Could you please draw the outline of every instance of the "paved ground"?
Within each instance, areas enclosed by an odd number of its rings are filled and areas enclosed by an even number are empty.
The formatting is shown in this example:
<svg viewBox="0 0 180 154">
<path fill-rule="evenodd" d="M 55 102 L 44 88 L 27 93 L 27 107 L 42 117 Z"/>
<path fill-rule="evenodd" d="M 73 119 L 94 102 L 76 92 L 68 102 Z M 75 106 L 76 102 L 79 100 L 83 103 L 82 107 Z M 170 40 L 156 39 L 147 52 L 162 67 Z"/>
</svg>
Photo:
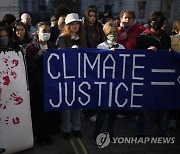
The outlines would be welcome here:
<svg viewBox="0 0 180 154">
<path fill-rule="evenodd" d="M 92 138 L 92 134 L 94 127 L 95 123 L 89 121 L 82 118 L 82 130 L 83 136 L 81 140 L 80 139 L 76 139 L 74 138 L 69 141 L 62 139 L 61 134 L 58 134 L 54 136 L 52 136 L 55 144 L 51 146 L 44 146 L 42 147 L 35 144 L 33 148 L 17 153 L 20 154 L 179 154 L 180 152 L 180 125 L 178 122 L 177 128 L 176 130 L 170 131 L 170 135 L 175 138 L 175 143 L 171 144 L 154 144 L 150 143 L 142 144 L 128 144 L 111 143 L 106 147 L 102 149 L 99 148 L 93 143 Z M 116 137 L 132 137 L 136 136 L 136 122 L 133 121 L 128 118 L 124 118 L 126 119 L 117 119 L 117 121 L 114 133 Z M 151 137 L 155 135 L 156 133 L 156 128 L 155 119 L 152 113 L 149 129 L 148 131 Z M 104 128 L 106 128 L 106 126 L 107 122 L 106 121 Z"/>
</svg>

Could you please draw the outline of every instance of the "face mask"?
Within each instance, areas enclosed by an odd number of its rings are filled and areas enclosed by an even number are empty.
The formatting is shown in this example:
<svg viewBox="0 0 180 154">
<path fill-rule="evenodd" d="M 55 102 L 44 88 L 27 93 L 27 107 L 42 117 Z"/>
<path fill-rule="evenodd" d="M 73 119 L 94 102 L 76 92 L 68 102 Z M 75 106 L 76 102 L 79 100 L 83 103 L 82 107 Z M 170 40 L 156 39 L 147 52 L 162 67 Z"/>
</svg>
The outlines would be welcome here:
<svg viewBox="0 0 180 154">
<path fill-rule="evenodd" d="M 48 41 L 50 37 L 50 33 L 39 33 L 39 36 L 40 40 L 44 41 Z"/>
<path fill-rule="evenodd" d="M 116 35 L 110 34 L 111 35 L 107 35 L 107 39 L 112 42 L 115 42 L 116 40 Z"/>
<path fill-rule="evenodd" d="M 4 37 L 0 38 L 0 44 L 1 46 L 6 47 L 9 43 L 9 38 L 7 37 Z"/>
<path fill-rule="evenodd" d="M 156 31 L 160 30 L 163 25 L 161 22 L 155 21 L 152 26 L 152 28 Z"/>
</svg>

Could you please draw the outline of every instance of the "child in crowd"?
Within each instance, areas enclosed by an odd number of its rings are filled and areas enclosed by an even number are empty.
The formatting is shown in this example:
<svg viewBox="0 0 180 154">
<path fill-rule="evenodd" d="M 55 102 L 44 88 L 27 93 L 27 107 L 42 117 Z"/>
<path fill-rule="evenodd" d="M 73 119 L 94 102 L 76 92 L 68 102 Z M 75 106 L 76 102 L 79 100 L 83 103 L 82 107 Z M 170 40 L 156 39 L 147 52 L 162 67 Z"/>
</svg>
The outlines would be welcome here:
<svg viewBox="0 0 180 154">
<path fill-rule="evenodd" d="M 104 25 L 103 30 L 106 36 L 106 40 L 98 45 L 97 48 L 98 49 L 105 49 L 115 51 L 117 49 L 125 49 L 124 46 L 116 42 L 117 36 L 117 26 L 112 22 L 108 22 Z M 97 116 L 95 127 L 94 133 L 93 136 L 94 141 L 96 141 L 96 137 L 101 133 L 102 126 L 103 128 L 104 121 L 107 115 L 108 115 L 108 125 L 107 132 L 109 133 L 111 141 L 113 136 L 113 130 L 117 113 L 116 111 L 102 110 L 100 110 Z"/>
</svg>

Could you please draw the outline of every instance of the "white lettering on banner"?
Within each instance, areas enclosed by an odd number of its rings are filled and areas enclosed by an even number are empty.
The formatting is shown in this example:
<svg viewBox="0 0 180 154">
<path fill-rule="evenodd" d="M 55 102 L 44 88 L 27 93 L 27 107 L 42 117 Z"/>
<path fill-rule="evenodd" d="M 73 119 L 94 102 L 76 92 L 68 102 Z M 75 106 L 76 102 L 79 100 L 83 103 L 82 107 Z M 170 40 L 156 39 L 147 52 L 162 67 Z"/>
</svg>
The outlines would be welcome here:
<svg viewBox="0 0 180 154">
<path fill-rule="evenodd" d="M 85 95 L 86 97 L 87 95 L 87 100 L 84 104 L 81 100 L 81 97 L 78 98 L 78 100 L 82 106 L 86 106 L 90 101 L 90 95 L 83 91 L 81 88 L 83 85 L 87 85 L 88 86 L 88 90 L 92 89 L 91 88 L 91 85 L 87 82 L 82 82 L 79 86 L 79 91 Z"/>
<path fill-rule="evenodd" d="M 49 102 L 53 108 L 57 108 L 60 107 L 60 106 L 62 102 L 62 87 L 60 81 L 58 85 L 60 86 L 58 86 L 59 88 L 59 103 L 57 105 L 54 103 L 53 103 L 52 99 L 49 99 Z"/>
<path fill-rule="evenodd" d="M 94 82 L 94 84 L 98 84 L 99 86 L 99 90 L 98 97 L 99 95 L 98 100 L 98 106 L 101 106 L 101 98 L 102 88 L 102 84 L 106 84 L 106 82 Z"/>
<path fill-rule="evenodd" d="M 141 105 L 135 105 L 133 104 L 134 100 L 133 102 L 134 99 L 134 96 L 142 97 L 144 95 L 142 94 L 138 94 L 134 93 L 134 86 L 143 86 L 143 83 L 132 83 L 131 90 L 131 107 L 137 108 L 141 108 L 143 106 Z"/>
<path fill-rule="evenodd" d="M 94 65 L 91 65 L 90 60 L 88 58 L 87 54 L 84 54 L 84 78 L 88 77 L 87 76 L 87 71 L 86 67 L 87 69 L 86 65 L 87 67 L 87 62 L 92 70 L 93 70 L 97 62 L 97 78 L 100 78 L 100 54 L 98 54 L 93 64 Z"/>
<path fill-rule="evenodd" d="M 141 69 L 145 67 L 143 66 L 139 66 L 135 65 L 136 61 L 136 57 L 145 57 L 145 55 L 143 54 L 134 54 L 133 57 L 133 64 L 132 75 L 132 79 L 140 80 L 144 80 L 144 78 L 142 77 L 135 77 L 135 69 Z"/>
<path fill-rule="evenodd" d="M 116 103 L 118 107 L 123 107 L 127 104 L 128 100 L 126 98 L 123 104 L 121 105 L 118 100 L 119 92 L 119 88 L 120 90 L 121 85 L 126 89 L 124 90 L 128 91 L 128 87 L 123 83 L 120 83 L 116 88 L 115 99 L 115 103 Z"/>
<path fill-rule="evenodd" d="M 52 79 L 58 79 L 61 75 L 60 71 L 63 71 L 64 75 L 64 79 L 68 79 L 81 78 L 81 71 L 83 71 L 83 78 L 87 78 L 87 69 L 88 65 L 91 69 L 91 70 L 95 70 L 95 66 L 97 65 L 96 69 L 97 71 L 97 76 L 98 80 L 100 78 L 106 79 L 106 70 L 112 70 L 112 79 L 116 78 L 117 77 L 115 73 L 116 71 L 116 61 L 111 54 L 108 54 L 103 61 L 102 59 L 101 61 L 101 56 L 102 55 L 98 54 L 93 62 L 89 59 L 87 54 L 85 53 L 84 52 L 83 57 L 81 53 L 78 53 L 77 62 L 77 77 L 75 74 L 71 75 L 66 75 L 68 74 L 68 70 L 66 66 L 67 61 L 66 60 L 66 55 L 64 52 L 62 55 L 62 63 L 63 67 L 61 66 L 59 66 L 59 70 L 57 75 L 56 76 L 51 73 L 51 69 L 50 69 L 53 65 L 49 64 L 51 63 L 51 59 L 55 56 L 58 61 L 60 59 L 59 55 L 53 53 L 48 57 L 47 64 L 48 73 Z M 133 58 L 132 75 L 132 79 L 139 80 L 144 80 L 144 78 L 135 76 L 135 70 L 138 69 L 143 69 L 146 67 L 142 66 L 136 65 L 136 62 L 138 58 L 145 58 L 145 55 L 143 54 L 133 54 Z M 122 60 L 123 63 L 122 68 L 122 79 L 125 79 L 126 71 L 126 65 L 127 57 L 130 57 L 130 54 L 119 54 L 119 57 L 122 57 L 122 59 L 118 59 L 118 60 Z M 113 61 L 112 62 L 112 66 L 106 66 L 106 62 L 109 60 Z M 81 65 L 81 58 L 83 58 L 83 67 L 82 69 L 80 63 Z M 103 66 L 102 66 L 103 68 L 100 67 L 100 66 L 101 62 Z"/>
<path fill-rule="evenodd" d="M 69 103 L 67 99 L 68 98 L 68 94 L 69 90 L 68 92 L 67 82 L 65 82 L 65 101 L 68 106 L 72 106 L 73 102 L 74 104 L 75 98 L 75 82 L 73 82 L 73 90 L 72 88 L 73 97 L 71 101 L 71 103 Z"/>
<path fill-rule="evenodd" d="M 97 85 L 97 98 L 92 99 L 97 99 L 98 107 L 102 106 L 102 98 L 107 97 L 107 102 L 106 107 L 112 107 L 112 103 L 115 103 L 117 107 L 122 108 L 128 105 L 132 108 L 140 108 L 143 106 L 138 104 L 134 104 L 135 97 L 143 97 L 143 93 L 139 92 L 135 90 L 138 86 L 142 86 L 145 84 L 143 83 L 134 82 L 129 85 L 121 81 L 125 79 L 129 71 L 132 78 L 132 80 L 141 81 L 145 78 L 135 75 L 136 70 L 140 71 L 146 67 L 138 64 L 138 60 L 142 60 L 142 58 L 145 58 L 145 54 L 132 54 L 132 58 L 130 54 L 119 54 L 118 57 L 115 57 L 111 54 L 103 55 L 103 60 L 100 53 L 93 57 L 93 59 L 86 53 L 78 53 L 74 64 L 78 65 L 73 67 L 73 72 L 69 67 L 67 57 L 66 53 L 62 53 L 62 59 L 56 53 L 51 53 L 47 61 L 48 75 L 53 79 L 57 79 L 61 77 L 63 79 L 71 79 L 72 83 L 66 82 L 58 82 L 59 92 L 58 90 L 59 97 L 57 102 L 51 98 L 49 100 L 50 105 L 55 108 L 60 107 L 62 102 L 66 102 L 67 106 L 72 106 L 76 102 L 80 103 L 83 107 L 89 104 L 92 96 L 91 95 L 92 88 Z M 94 79 L 91 83 L 88 81 L 84 81 L 78 82 L 74 79 L 87 79 L 88 75 L 92 70 L 94 75 L 93 77 Z M 53 72 L 51 67 L 53 67 L 53 62 L 52 58 L 56 58 L 53 60 L 57 60 L 59 68 L 58 68 L 57 72 Z M 132 60 L 132 71 L 126 70 L 127 61 Z M 121 70 L 116 70 L 117 65 L 122 64 L 122 75 L 115 72 L 121 72 Z M 122 93 L 127 93 L 130 92 L 130 99 L 122 97 Z M 106 88 L 106 92 L 104 92 L 104 88 Z M 116 78 L 116 82 L 112 82 L 115 80 Z M 61 75 L 63 72 L 63 76 Z"/>
<path fill-rule="evenodd" d="M 103 77 L 105 80 L 105 73 L 106 75 L 105 70 L 108 69 L 112 69 L 112 77 L 114 80 L 115 76 L 115 69 L 116 63 L 114 59 L 111 54 L 108 54 L 108 55 L 105 59 L 103 63 Z M 106 63 L 109 59 L 110 57 L 113 63 L 113 66 L 106 66 Z"/>
<path fill-rule="evenodd" d="M 102 98 L 107 95 L 108 97 L 107 107 L 112 107 L 112 103 L 114 103 L 118 106 L 116 107 L 122 108 L 128 105 L 128 101 L 130 101 L 126 98 L 123 100 L 121 100 L 121 93 L 129 92 L 128 91 L 128 89 L 131 89 L 131 99 L 129 105 L 132 108 L 140 108 L 143 106 L 135 104 L 134 103 L 134 97 L 143 97 L 143 94 L 139 94 L 135 93 L 135 86 L 143 86 L 143 83 L 132 83 L 131 88 L 128 88 L 126 84 L 122 82 L 120 82 L 115 88 L 114 86 L 112 82 L 106 83 L 108 82 L 94 82 L 94 84 L 93 85 L 85 81 L 80 83 L 72 82 L 71 84 L 66 82 L 62 83 L 65 85 L 62 85 L 63 84 L 59 82 L 59 93 L 58 91 L 59 97 L 59 102 L 53 102 L 52 99 L 49 99 L 49 104 L 50 102 L 51 106 L 55 108 L 60 107 L 61 103 L 64 102 L 69 106 L 72 106 L 75 102 L 77 103 L 78 102 L 83 106 L 85 106 L 89 104 L 92 96 L 90 94 L 93 86 L 97 86 L 98 91 L 97 98 L 96 97 L 98 104 L 99 107 L 102 106 Z M 80 93 L 84 94 L 82 95 L 87 97 L 87 101 L 82 102 L 83 98 L 78 95 L 78 97 L 76 97 L 76 96 L 79 91 Z M 102 93 L 102 90 L 104 87 L 109 88 L 107 93 Z M 86 92 L 81 88 L 84 87 L 87 86 L 86 90 L 88 90 L 88 92 Z M 62 90 L 62 87 L 64 86 L 64 90 Z M 106 102 L 103 102 L 103 106 L 105 103 Z M 113 86 L 114 87 L 114 91 L 113 88 Z M 64 98 L 62 97 L 63 95 L 64 97 Z M 70 98 L 71 95 L 72 98 Z M 75 99 L 78 98 L 78 100 Z M 75 90 L 77 89 L 78 91 Z M 68 96 L 69 93 L 69 97 Z"/>
<path fill-rule="evenodd" d="M 112 92 L 113 84 L 114 83 L 110 82 L 109 87 L 109 100 L 108 107 L 111 107 L 112 103 Z"/>
<path fill-rule="evenodd" d="M 59 55 L 58 55 L 54 53 L 53 53 L 48 57 L 47 64 L 47 69 L 48 73 L 52 79 L 58 79 L 60 77 L 60 73 L 59 71 L 57 76 L 52 75 L 51 71 L 50 70 L 51 67 L 50 62 L 51 59 L 54 55 L 57 59 L 58 61 L 59 59 Z"/>
<path fill-rule="evenodd" d="M 81 72 L 80 70 L 81 66 L 80 68 L 81 60 L 81 55 L 82 54 L 78 53 L 78 78 L 81 78 Z"/>
<path fill-rule="evenodd" d="M 126 65 L 126 57 L 130 57 L 130 54 L 119 54 L 120 58 L 122 55 L 123 59 L 123 68 L 122 79 L 125 79 L 125 75 Z"/>
<path fill-rule="evenodd" d="M 62 54 L 63 58 L 63 67 L 64 75 L 64 79 L 71 79 L 76 77 L 74 76 L 67 76 L 66 71 L 67 70 L 66 67 L 66 62 L 65 53 Z"/>
</svg>

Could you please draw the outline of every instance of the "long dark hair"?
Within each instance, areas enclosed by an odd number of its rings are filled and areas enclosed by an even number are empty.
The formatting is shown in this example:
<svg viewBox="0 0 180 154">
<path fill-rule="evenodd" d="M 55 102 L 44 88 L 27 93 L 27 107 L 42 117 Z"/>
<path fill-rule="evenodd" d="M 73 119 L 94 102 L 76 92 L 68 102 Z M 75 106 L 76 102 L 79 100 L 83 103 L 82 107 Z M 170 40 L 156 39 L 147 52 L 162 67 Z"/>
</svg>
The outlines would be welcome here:
<svg viewBox="0 0 180 154">
<path fill-rule="evenodd" d="M 98 17 L 97 9 L 90 7 L 85 11 L 84 21 L 84 25 L 85 27 L 89 25 L 89 12 L 94 12 L 96 16 L 96 20 L 94 24 L 93 25 L 94 27 L 99 26 Z"/>
<path fill-rule="evenodd" d="M 13 41 L 15 42 L 19 42 L 20 40 L 18 36 L 17 37 L 16 32 L 17 26 L 19 26 L 20 25 L 24 27 L 25 31 L 25 35 L 23 41 L 25 43 L 30 43 L 30 39 L 28 31 L 26 25 L 20 21 L 16 23 L 14 28 L 13 37 Z"/>
</svg>

